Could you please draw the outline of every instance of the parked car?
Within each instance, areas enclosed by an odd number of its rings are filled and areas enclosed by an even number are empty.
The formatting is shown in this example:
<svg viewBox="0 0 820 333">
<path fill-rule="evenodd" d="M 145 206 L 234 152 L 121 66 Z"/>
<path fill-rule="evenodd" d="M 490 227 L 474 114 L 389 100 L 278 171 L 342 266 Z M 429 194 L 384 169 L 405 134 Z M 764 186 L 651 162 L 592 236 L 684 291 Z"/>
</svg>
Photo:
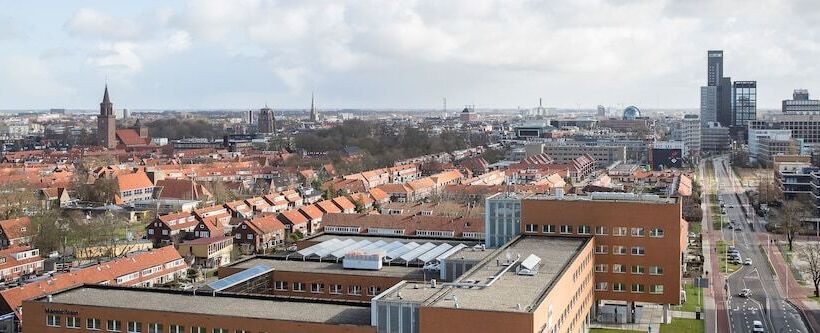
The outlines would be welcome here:
<svg viewBox="0 0 820 333">
<path fill-rule="evenodd" d="M 752 265 L 752 259 L 750 258 L 746 258 L 744 262 L 744 265 Z"/>
<path fill-rule="evenodd" d="M 751 296 L 751 290 L 747 288 L 746 289 L 742 289 L 738 295 L 738 296 L 747 298 Z"/>
</svg>

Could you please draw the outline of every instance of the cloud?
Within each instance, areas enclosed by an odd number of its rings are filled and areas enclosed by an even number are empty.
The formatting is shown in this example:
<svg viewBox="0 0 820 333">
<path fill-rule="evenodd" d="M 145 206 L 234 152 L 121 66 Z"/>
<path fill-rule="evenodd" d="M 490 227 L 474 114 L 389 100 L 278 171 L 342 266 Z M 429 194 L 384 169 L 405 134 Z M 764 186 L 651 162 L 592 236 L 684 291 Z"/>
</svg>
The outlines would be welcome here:
<svg viewBox="0 0 820 333">
<path fill-rule="evenodd" d="M 71 35 L 86 37 L 101 38 L 114 40 L 131 39 L 139 39 L 143 38 L 146 31 L 135 19 L 120 17 L 115 17 L 87 8 L 82 8 L 77 11 L 65 24 L 64 26 Z"/>
<path fill-rule="evenodd" d="M 25 35 L 19 26 L 19 23 L 10 17 L 0 15 L 0 41 L 13 39 L 21 37 Z"/>
<path fill-rule="evenodd" d="M 11 102 L 6 107 L 14 105 L 21 107 L 32 107 L 41 100 L 55 100 L 66 97 L 74 93 L 74 88 L 61 84 L 49 63 L 38 58 L 18 54 L 0 57 L 0 93 L 0 99 Z"/>
</svg>

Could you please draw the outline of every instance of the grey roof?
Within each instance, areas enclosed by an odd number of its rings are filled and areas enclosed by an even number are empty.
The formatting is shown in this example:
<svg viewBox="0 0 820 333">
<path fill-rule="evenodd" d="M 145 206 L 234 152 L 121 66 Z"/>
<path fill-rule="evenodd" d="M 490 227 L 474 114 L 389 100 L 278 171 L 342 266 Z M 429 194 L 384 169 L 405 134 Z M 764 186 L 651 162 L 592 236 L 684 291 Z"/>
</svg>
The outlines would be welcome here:
<svg viewBox="0 0 820 333">
<path fill-rule="evenodd" d="M 314 322 L 334 324 L 370 325 L 370 307 L 314 302 L 293 302 L 274 299 L 259 299 L 231 296 L 200 296 L 186 295 L 143 289 L 84 286 L 53 295 L 52 303 L 154 311 L 158 312 L 155 316 L 160 316 L 166 313 L 191 313 L 195 314 L 296 321 L 305 322 Z"/>
<path fill-rule="evenodd" d="M 253 267 L 212 282 L 207 285 L 207 288 L 214 291 L 221 291 L 238 284 L 249 280 L 260 275 L 267 273 L 273 270 L 272 267 L 265 265 L 258 265 Z"/>
</svg>

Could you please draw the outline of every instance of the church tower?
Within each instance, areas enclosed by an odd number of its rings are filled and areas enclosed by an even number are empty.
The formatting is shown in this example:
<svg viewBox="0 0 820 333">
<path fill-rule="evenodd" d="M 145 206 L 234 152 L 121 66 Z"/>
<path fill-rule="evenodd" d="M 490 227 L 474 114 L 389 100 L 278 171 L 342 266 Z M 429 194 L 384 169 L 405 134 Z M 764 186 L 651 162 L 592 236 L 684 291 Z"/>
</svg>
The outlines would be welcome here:
<svg viewBox="0 0 820 333">
<path fill-rule="evenodd" d="M 106 83 L 103 99 L 100 105 L 100 113 L 97 118 L 98 139 L 98 143 L 102 146 L 111 149 L 116 148 L 116 127 L 115 116 L 113 110 L 113 105 L 110 101 L 108 89 Z"/>
</svg>

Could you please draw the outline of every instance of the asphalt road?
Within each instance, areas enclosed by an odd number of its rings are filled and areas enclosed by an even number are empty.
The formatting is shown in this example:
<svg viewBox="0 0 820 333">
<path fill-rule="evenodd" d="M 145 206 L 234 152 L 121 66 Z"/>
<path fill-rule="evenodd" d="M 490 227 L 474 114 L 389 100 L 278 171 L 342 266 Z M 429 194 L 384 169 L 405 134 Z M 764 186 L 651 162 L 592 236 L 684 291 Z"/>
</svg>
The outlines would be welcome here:
<svg viewBox="0 0 820 333">
<path fill-rule="evenodd" d="M 734 244 L 739 251 L 742 259 L 752 258 L 752 265 L 744 265 L 728 277 L 728 305 L 730 321 L 730 331 L 735 332 L 752 332 L 752 324 L 755 320 L 763 322 L 767 328 L 765 332 L 810 332 L 795 308 L 785 301 L 777 279 L 763 253 L 768 245 L 768 234 L 765 230 L 764 221 L 759 220 L 748 203 L 739 181 L 734 174 L 726 158 L 715 158 L 714 165 L 718 193 L 724 204 L 726 212 L 724 220 L 734 221 L 741 226 L 741 230 L 723 229 L 723 238 L 729 244 Z M 738 296 L 741 290 L 747 288 L 751 290 L 751 297 L 746 298 Z M 727 260 L 722 255 L 718 260 Z"/>
</svg>

